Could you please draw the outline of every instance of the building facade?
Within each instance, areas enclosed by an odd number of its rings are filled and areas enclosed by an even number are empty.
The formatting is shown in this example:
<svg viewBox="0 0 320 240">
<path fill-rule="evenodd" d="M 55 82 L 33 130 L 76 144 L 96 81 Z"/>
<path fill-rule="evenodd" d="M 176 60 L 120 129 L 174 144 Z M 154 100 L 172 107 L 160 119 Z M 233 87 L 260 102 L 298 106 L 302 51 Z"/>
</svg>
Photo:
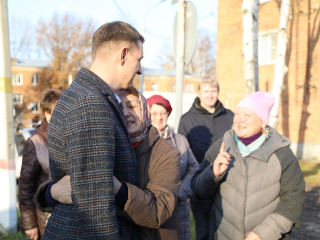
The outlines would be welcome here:
<svg viewBox="0 0 320 240">
<path fill-rule="evenodd" d="M 24 127 L 32 127 L 32 122 L 35 125 L 41 120 L 42 116 L 40 109 L 40 103 L 42 94 L 46 88 L 50 88 L 44 78 L 44 69 L 48 66 L 49 62 L 45 61 L 29 60 L 24 60 L 12 59 L 12 80 L 13 94 L 14 116 L 14 120 L 15 124 L 24 123 Z"/>
<path fill-rule="evenodd" d="M 320 5 L 318 0 L 300 0 L 291 2 L 291 6 L 288 27 L 288 39 L 286 60 L 289 71 L 284 80 L 279 117 L 278 131 L 292 141 L 292 149 L 298 158 L 320 160 L 320 129 L 319 125 L 320 117 L 319 107 L 320 101 L 320 43 L 319 39 L 320 33 Z M 220 95 L 220 99 L 230 107 L 233 111 L 236 105 L 244 96 L 244 78 L 242 48 L 242 16 L 241 1 L 233 0 L 219 0 L 218 5 L 217 63 L 217 77 L 223 90 Z M 259 90 L 272 93 L 272 88 L 275 64 L 277 35 L 279 23 L 281 1 L 273 0 L 260 1 L 259 16 Z"/>
<path fill-rule="evenodd" d="M 49 65 L 49 61 L 26 60 L 12 59 L 12 77 L 13 93 L 14 115 L 15 124 L 22 123 L 24 127 L 31 127 L 37 125 L 38 122 L 42 120 L 43 116 L 40 110 L 40 103 L 42 94 L 46 89 L 53 88 L 58 88 L 59 83 L 53 84 L 47 79 L 48 77 L 46 70 Z M 172 105 L 175 106 L 175 70 L 173 69 L 165 70 L 145 69 L 144 86 L 144 94 L 148 97 L 154 94 L 158 94 L 162 95 L 170 100 Z M 198 82 L 201 78 L 197 76 L 186 75 L 184 79 L 184 99 L 182 108 L 184 113 L 190 108 L 196 95 L 196 91 L 198 86 Z M 134 85 L 138 90 L 140 87 L 140 76 L 137 75 L 134 80 Z M 173 121 L 175 112 L 173 111 L 172 116 L 170 121 Z"/>
</svg>

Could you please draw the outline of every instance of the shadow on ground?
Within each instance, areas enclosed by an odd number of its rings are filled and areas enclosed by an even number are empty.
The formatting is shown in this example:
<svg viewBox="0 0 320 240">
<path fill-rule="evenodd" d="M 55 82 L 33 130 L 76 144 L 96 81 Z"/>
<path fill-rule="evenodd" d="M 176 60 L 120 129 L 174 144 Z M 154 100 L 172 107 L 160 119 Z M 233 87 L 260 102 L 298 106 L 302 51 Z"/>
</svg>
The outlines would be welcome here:
<svg viewBox="0 0 320 240">
<path fill-rule="evenodd" d="M 305 202 L 304 209 L 302 224 L 300 228 L 294 228 L 292 234 L 292 240 L 320 240 L 320 186 L 313 185 L 309 184 L 307 184 L 306 189 L 306 198 Z"/>
</svg>

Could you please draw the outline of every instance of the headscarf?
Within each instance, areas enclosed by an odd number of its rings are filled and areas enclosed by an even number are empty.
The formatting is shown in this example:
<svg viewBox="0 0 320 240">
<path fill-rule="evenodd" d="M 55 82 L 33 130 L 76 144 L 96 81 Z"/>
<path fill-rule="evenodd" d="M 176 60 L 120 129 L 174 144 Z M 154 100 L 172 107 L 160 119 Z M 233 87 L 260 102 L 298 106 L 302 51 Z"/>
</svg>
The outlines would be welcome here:
<svg viewBox="0 0 320 240">
<path fill-rule="evenodd" d="M 130 89 L 133 94 L 139 96 L 139 102 L 140 108 L 142 115 L 142 124 L 140 130 L 132 136 L 131 137 L 131 142 L 134 143 L 132 144 L 141 142 L 146 136 L 148 133 L 149 128 L 151 125 L 151 117 L 148 104 L 147 103 L 146 98 L 141 94 L 142 93 L 135 88 L 134 87 L 130 88 Z"/>
</svg>

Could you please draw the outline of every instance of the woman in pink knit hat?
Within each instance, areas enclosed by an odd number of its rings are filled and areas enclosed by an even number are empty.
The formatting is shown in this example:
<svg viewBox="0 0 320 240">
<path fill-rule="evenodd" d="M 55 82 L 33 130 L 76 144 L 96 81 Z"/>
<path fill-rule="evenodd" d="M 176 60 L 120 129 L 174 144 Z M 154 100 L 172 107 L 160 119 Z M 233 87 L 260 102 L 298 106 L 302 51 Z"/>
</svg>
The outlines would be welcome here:
<svg viewBox="0 0 320 240">
<path fill-rule="evenodd" d="M 266 92 L 255 92 L 241 100 L 236 107 L 232 130 L 225 133 L 224 137 L 215 142 L 207 152 L 198 170 L 195 174 L 191 182 L 192 189 L 199 199 L 213 198 L 214 202 L 210 221 L 211 227 L 210 239 L 255 240 L 266 240 L 289 239 L 292 227 L 299 226 L 301 222 L 305 193 L 305 183 L 297 159 L 290 149 L 290 140 L 282 136 L 274 129 L 268 125 L 270 112 L 275 100 L 272 95 Z"/>
</svg>

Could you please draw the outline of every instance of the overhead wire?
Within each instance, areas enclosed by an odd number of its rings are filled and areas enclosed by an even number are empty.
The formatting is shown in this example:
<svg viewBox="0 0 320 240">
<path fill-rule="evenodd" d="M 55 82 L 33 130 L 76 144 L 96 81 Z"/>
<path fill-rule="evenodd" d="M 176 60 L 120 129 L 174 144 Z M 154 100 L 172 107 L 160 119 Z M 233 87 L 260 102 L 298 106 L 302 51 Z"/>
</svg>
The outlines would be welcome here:
<svg viewBox="0 0 320 240">
<path fill-rule="evenodd" d="M 128 22 L 129 24 L 130 22 L 130 21 L 124 13 L 121 8 L 118 4 L 116 0 L 113 0 L 114 3 L 120 12 L 125 18 Z"/>
</svg>

